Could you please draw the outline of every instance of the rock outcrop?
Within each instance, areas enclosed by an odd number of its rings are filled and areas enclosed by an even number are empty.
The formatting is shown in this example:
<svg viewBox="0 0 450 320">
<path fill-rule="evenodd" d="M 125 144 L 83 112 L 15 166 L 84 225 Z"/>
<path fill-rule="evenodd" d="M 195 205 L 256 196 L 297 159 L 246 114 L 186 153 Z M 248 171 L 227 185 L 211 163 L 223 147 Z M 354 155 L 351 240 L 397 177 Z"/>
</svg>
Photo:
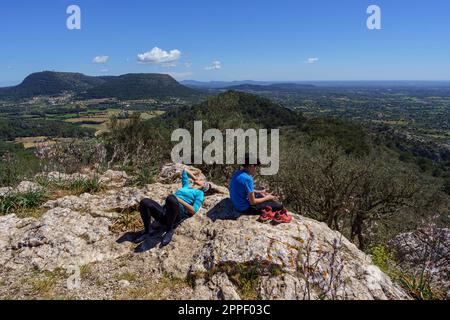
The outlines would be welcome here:
<svg viewBox="0 0 450 320">
<path fill-rule="evenodd" d="M 401 234 L 390 241 L 389 244 L 396 254 L 396 258 L 403 270 L 408 270 L 412 273 L 419 274 L 424 272 L 430 276 L 434 286 L 447 293 L 447 298 L 450 298 L 450 229 L 446 228 L 441 228 L 431 227 L 429 228 L 420 229 L 413 232 Z"/>
<path fill-rule="evenodd" d="M 339 233 L 328 228 L 325 224 L 294 214 L 294 220 L 291 224 L 277 225 L 259 223 L 256 216 L 240 216 L 233 210 L 226 188 L 215 186 L 214 193 L 206 198 L 203 207 L 196 216 L 183 222 L 177 229 L 172 244 L 163 248 L 159 247 L 160 235 L 148 240 L 149 250 L 140 254 L 132 252 L 137 246 L 130 242 L 138 233 L 133 222 L 140 219 L 135 212 L 141 199 L 149 197 L 162 203 L 165 197 L 180 186 L 172 178 L 178 168 L 167 165 L 156 183 L 143 188 L 123 187 L 128 183 L 112 183 L 103 194 L 70 196 L 47 202 L 43 205 L 48 211 L 39 219 L 20 219 L 13 215 L 0 217 L 0 297 L 30 298 L 63 297 L 87 299 L 110 298 L 116 299 L 137 298 L 164 299 L 235 299 L 250 298 L 275 299 L 408 299 L 407 294 L 371 263 L 371 259 Z M 44 294 L 36 289 L 36 277 L 48 278 L 51 273 L 54 284 Z M 79 287 L 74 289 L 66 284 L 75 265 L 82 268 Z M 125 180 L 131 178 L 120 173 L 108 172 L 109 177 L 121 176 Z"/>
<path fill-rule="evenodd" d="M 0 197 L 2 197 L 11 194 L 21 194 L 29 192 L 38 192 L 42 190 L 43 188 L 39 185 L 36 183 L 29 181 L 22 181 L 16 188 L 8 187 L 0 188 Z"/>
</svg>

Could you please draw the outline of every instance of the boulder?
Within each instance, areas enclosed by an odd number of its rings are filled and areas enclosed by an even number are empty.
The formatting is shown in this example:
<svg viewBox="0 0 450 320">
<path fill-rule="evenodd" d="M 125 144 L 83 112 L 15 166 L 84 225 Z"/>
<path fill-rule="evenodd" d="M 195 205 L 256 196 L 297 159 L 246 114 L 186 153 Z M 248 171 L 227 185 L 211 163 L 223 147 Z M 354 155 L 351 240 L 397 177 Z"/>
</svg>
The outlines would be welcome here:
<svg viewBox="0 0 450 320">
<path fill-rule="evenodd" d="M 0 261 L 3 267 L 11 269 L 29 270 L 33 269 L 53 271 L 58 268 L 68 268 L 74 265 L 80 266 L 93 262 L 116 258 L 129 252 L 125 247 L 118 245 L 115 241 L 115 236 L 109 232 L 110 222 L 105 218 L 97 218 L 64 208 L 56 208 L 49 211 L 39 220 L 31 219 L 20 220 L 13 215 L 0 217 L 0 250 L 4 253 L 0 254 Z"/>
<path fill-rule="evenodd" d="M 18 186 L 14 188 L 12 187 L 4 187 L 0 188 L 0 197 L 2 197 L 6 196 L 10 194 L 21 194 L 31 192 L 39 192 L 43 190 L 43 189 L 39 184 L 29 181 L 22 181 Z"/>
</svg>

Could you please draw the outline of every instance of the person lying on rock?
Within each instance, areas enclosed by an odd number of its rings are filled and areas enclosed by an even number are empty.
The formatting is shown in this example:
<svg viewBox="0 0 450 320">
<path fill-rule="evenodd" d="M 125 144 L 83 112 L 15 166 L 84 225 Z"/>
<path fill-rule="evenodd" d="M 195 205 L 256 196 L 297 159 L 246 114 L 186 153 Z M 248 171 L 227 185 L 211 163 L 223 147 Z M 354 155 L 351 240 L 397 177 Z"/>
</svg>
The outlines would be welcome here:
<svg viewBox="0 0 450 320">
<path fill-rule="evenodd" d="M 144 227 L 144 234 L 136 240 L 135 243 L 143 242 L 151 236 L 150 225 L 151 216 L 164 227 L 165 231 L 162 238 L 161 246 L 166 246 L 171 242 L 174 231 L 174 227 L 182 221 L 195 215 L 202 206 L 206 192 L 208 192 L 211 187 L 210 183 L 201 178 L 195 177 L 188 169 L 184 169 L 179 175 L 181 176 L 182 187 L 173 194 L 167 197 L 163 207 L 155 201 L 147 198 L 140 201 L 140 212 Z M 189 177 L 195 182 L 190 187 Z"/>
<path fill-rule="evenodd" d="M 254 161 L 252 165 L 250 155 L 246 153 L 243 169 L 236 172 L 233 175 L 229 186 L 230 196 L 232 202 L 235 210 L 242 214 L 253 215 L 260 215 L 260 221 L 267 221 L 271 220 L 278 223 L 287 223 L 291 221 L 292 217 L 288 215 L 287 211 L 282 204 L 278 202 L 278 197 L 264 191 L 256 191 L 254 188 L 254 180 L 253 176 L 256 174 L 260 164 L 259 160 Z"/>
</svg>

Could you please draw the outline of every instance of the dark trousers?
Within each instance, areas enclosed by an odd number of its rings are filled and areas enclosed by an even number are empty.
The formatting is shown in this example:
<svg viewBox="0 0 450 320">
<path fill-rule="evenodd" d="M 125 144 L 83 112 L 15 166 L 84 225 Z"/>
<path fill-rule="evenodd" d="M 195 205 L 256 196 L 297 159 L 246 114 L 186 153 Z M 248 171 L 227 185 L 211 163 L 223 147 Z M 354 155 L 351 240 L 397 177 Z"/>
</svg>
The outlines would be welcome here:
<svg viewBox="0 0 450 320">
<path fill-rule="evenodd" d="M 177 222 L 181 219 L 180 214 L 180 205 L 177 198 L 173 195 L 169 195 L 166 199 L 164 206 L 162 206 L 155 201 L 150 199 L 145 199 L 140 202 L 140 212 L 143 223 L 145 229 L 145 233 L 150 233 L 150 228 L 151 216 L 158 222 L 163 225 L 168 229 L 172 229 Z"/>
<path fill-rule="evenodd" d="M 264 202 L 251 207 L 244 212 L 243 211 L 244 214 L 253 215 L 257 215 L 261 214 L 261 211 L 268 206 L 272 207 L 272 211 L 279 211 L 283 209 L 284 208 L 283 205 L 277 202 L 271 201 L 267 201 L 269 202 Z"/>
</svg>

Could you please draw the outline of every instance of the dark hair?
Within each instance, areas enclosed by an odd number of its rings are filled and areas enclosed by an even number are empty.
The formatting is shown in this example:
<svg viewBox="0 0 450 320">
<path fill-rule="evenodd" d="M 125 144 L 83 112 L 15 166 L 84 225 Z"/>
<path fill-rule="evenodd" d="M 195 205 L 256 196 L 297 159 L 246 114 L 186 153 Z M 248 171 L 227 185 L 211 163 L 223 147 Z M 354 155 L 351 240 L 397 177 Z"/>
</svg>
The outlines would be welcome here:
<svg viewBox="0 0 450 320">
<path fill-rule="evenodd" d="M 256 160 L 256 163 L 255 163 L 250 160 L 254 160 L 252 158 L 253 155 L 251 155 L 247 153 L 246 152 L 245 157 L 244 167 L 247 167 L 251 165 L 255 165 L 259 166 L 261 164 L 258 158 L 256 157 L 255 156 Z"/>
</svg>

